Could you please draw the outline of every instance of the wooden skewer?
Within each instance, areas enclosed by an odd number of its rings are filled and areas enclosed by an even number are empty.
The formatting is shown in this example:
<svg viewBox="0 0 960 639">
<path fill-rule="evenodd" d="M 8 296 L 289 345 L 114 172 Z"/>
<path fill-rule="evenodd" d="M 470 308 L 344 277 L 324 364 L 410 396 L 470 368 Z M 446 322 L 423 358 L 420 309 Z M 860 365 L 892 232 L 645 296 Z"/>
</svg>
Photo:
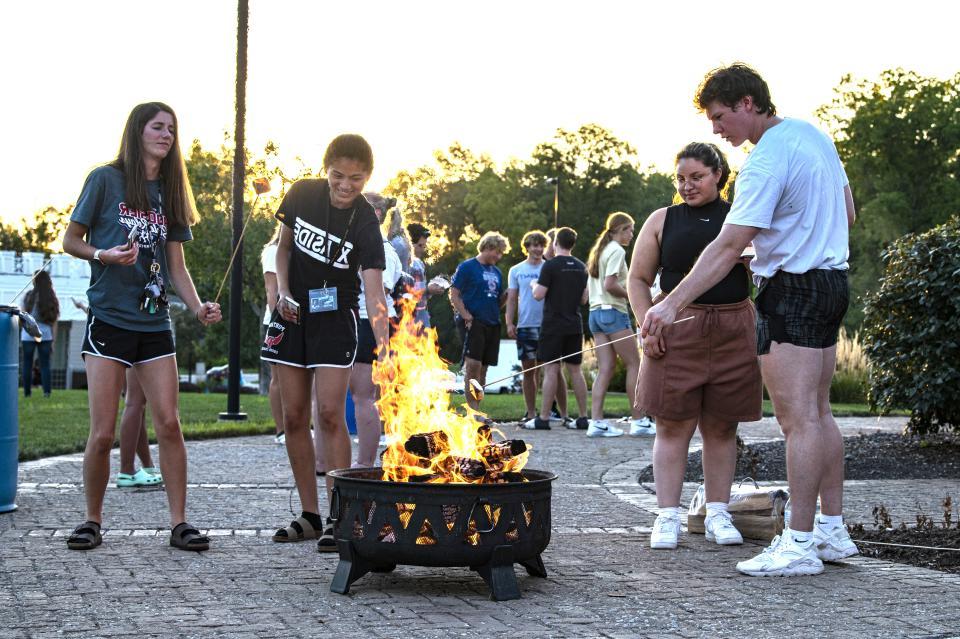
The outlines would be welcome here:
<svg viewBox="0 0 960 639">
<path fill-rule="evenodd" d="M 484 389 L 489 386 L 517 377 L 525 373 L 550 364 L 558 362 L 568 357 L 595 350 L 603 346 L 632 338 L 636 339 L 637 335 L 634 333 L 600 344 L 595 344 L 580 351 L 566 355 L 560 357 L 537 365 L 527 369 L 505 376 L 482 385 L 475 379 L 470 379 L 469 383 L 471 395 L 474 399 L 478 401 L 482 399 L 484 395 Z M 694 316 L 690 316 L 676 321 L 672 324 L 677 324 L 694 318 Z"/>
</svg>

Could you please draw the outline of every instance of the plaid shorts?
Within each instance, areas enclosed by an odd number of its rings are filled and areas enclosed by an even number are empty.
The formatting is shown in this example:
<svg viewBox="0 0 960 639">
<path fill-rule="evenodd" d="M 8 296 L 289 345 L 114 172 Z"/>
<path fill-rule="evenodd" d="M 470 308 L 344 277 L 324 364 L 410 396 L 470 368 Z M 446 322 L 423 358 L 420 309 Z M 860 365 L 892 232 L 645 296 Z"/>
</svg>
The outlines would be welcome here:
<svg viewBox="0 0 960 639">
<path fill-rule="evenodd" d="M 773 277 L 762 282 L 755 301 L 757 310 L 757 347 L 759 356 L 769 353 L 771 342 L 787 343 L 802 347 L 821 349 L 829 348 L 837 343 L 840 325 L 847 311 L 849 300 L 847 270 L 835 270 L 815 269 L 802 274 L 795 274 L 779 271 Z"/>
</svg>

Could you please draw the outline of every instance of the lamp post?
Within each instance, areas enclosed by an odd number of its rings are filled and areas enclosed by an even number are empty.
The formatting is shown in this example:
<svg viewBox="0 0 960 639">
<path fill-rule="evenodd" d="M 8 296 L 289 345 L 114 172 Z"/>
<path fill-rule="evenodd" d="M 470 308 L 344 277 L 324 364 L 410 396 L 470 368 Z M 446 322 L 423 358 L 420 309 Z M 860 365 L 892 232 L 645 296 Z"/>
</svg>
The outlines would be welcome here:
<svg viewBox="0 0 960 639">
<path fill-rule="evenodd" d="M 234 256 L 231 275 L 230 302 L 230 317 L 228 347 L 228 378 L 227 411 L 219 413 L 219 420 L 242 421 L 247 419 L 247 415 L 240 411 L 240 341 L 242 302 L 242 276 L 243 256 L 242 245 L 243 225 L 245 158 L 245 95 L 247 72 L 248 0 L 238 0 L 237 61 L 235 120 L 235 148 L 233 172 L 233 212 L 232 221 Z"/>
<path fill-rule="evenodd" d="M 558 217 L 559 195 L 559 191 L 560 177 L 558 176 L 547 179 L 546 183 L 554 185 L 554 213 L 553 228 L 558 228 Z"/>
</svg>

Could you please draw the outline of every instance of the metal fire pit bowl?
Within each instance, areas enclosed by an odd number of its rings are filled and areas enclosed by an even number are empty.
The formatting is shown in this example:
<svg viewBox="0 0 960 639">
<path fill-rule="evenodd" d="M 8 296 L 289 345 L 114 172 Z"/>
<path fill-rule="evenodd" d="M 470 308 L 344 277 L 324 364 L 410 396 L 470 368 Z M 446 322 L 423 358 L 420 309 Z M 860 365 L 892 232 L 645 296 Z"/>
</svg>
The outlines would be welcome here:
<svg viewBox="0 0 960 639">
<path fill-rule="evenodd" d="M 390 572 L 399 564 L 426 566 L 465 566 L 477 571 L 490 587 L 492 600 L 507 600 L 520 598 L 514 567 L 517 562 L 532 576 L 547 577 L 540 555 L 549 543 L 551 527 L 551 483 L 557 476 L 547 471 L 525 470 L 513 475 L 527 480 L 497 484 L 425 483 L 383 481 L 380 467 L 333 470 L 327 474 L 334 478 L 331 512 L 336 521 L 334 528 L 340 559 L 330 590 L 342 594 L 348 593 L 351 584 L 368 572 Z"/>
</svg>

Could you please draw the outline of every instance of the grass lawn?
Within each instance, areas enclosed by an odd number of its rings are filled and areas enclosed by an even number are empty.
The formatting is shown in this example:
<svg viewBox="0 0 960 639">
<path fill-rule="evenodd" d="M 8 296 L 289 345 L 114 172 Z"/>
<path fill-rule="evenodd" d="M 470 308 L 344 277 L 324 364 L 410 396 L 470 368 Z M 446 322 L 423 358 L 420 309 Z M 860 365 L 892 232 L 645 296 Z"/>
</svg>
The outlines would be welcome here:
<svg viewBox="0 0 960 639">
<path fill-rule="evenodd" d="M 55 455 L 79 452 L 84 449 L 89 427 L 87 392 L 83 390 L 55 390 L 49 399 L 36 392 L 30 398 L 19 397 L 20 428 L 19 457 L 22 461 Z M 180 410 L 183 432 L 186 439 L 203 439 L 272 433 L 274 428 L 266 396 L 240 395 L 241 411 L 248 414 L 246 422 L 218 422 L 218 414 L 226 409 L 226 394 L 182 393 L 180 397 Z M 486 395 L 481 408 L 494 420 L 511 420 L 520 418 L 525 413 L 522 396 L 518 394 Z M 630 410 L 624 393 L 610 393 L 607 397 L 605 411 L 606 416 L 622 416 Z M 872 415 L 865 404 L 833 404 L 834 412 L 839 416 Z M 567 402 L 573 415 L 577 414 L 575 400 L 571 394 Z M 463 405 L 463 395 L 452 395 L 453 406 Z M 772 407 L 768 401 L 764 401 L 764 415 L 772 415 Z M 148 431 L 153 442 L 154 434 L 148 418 Z"/>
</svg>

